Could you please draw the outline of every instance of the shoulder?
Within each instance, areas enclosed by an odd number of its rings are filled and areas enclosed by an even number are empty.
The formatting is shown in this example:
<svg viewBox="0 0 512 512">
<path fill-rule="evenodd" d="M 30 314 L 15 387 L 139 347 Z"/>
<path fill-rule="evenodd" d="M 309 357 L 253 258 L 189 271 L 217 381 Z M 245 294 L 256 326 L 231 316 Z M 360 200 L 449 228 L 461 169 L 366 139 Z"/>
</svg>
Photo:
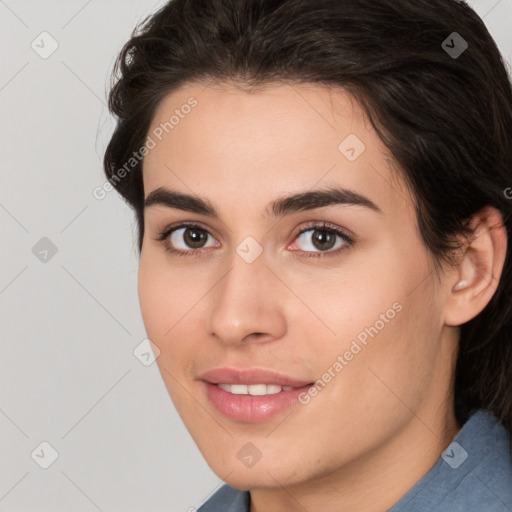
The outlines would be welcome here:
<svg viewBox="0 0 512 512">
<path fill-rule="evenodd" d="M 416 484 L 389 512 L 407 512 L 412 510 L 419 512 L 434 510 L 456 512 L 503 512 L 512 510 L 512 457 L 508 433 L 504 427 L 490 412 L 481 409 L 474 412 L 428 474 Z"/>
<path fill-rule="evenodd" d="M 468 435 L 460 440 L 461 446 L 468 445 L 466 450 L 468 465 L 456 493 L 460 500 L 471 498 L 470 506 L 491 512 L 499 512 L 512 510 L 512 454 L 509 435 L 506 429 L 489 411 L 479 410 L 467 421 L 475 423 L 468 428 Z M 450 503 L 448 496 L 445 502 Z M 462 463 L 459 469 L 464 468 Z M 448 468 L 453 472 L 454 468 Z"/>
<path fill-rule="evenodd" d="M 241 491 L 225 484 L 217 491 L 202 505 L 200 507 L 197 512 L 249 512 L 249 498 L 250 496 L 248 491 Z"/>
</svg>

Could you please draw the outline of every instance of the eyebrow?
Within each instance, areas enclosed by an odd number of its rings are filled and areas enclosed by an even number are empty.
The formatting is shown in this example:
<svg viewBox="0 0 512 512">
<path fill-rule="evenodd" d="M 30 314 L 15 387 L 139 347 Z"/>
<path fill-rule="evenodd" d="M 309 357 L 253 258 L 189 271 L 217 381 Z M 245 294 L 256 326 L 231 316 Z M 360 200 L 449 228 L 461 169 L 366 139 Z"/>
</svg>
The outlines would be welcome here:
<svg viewBox="0 0 512 512">
<path fill-rule="evenodd" d="M 315 209 L 333 205 L 352 205 L 362 206 L 381 214 L 381 209 L 367 197 L 348 189 L 337 187 L 329 187 L 329 188 L 307 191 L 280 198 L 270 203 L 266 210 L 267 216 L 269 212 L 274 217 L 283 217 L 293 213 Z M 144 209 L 154 205 L 158 205 L 204 215 L 218 219 L 219 215 L 212 203 L 205 199 L 163 187 L 159 187 L 148 194 L 144 203 Z"/>
</svg>

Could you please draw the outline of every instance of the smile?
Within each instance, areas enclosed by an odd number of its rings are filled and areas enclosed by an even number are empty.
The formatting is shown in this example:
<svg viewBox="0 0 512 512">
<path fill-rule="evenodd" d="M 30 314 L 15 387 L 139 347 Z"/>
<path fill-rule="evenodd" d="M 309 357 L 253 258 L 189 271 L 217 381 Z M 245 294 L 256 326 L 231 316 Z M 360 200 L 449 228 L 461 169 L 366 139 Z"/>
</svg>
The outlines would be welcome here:
<svg viewBox="0 0 512 512">
<path fill-rule="evenodd" d="M 237 395 L 245 395 L 260 396 L 274 394 L 278 393 L 282 391 L 288 391 L 294 389 L 293 386 L 281 386 L 273 384 L 253 384 L 249 385 L 241 384 L 230 384 L 218 383 L 219 387 L 228 392 Z"/>
</svg>

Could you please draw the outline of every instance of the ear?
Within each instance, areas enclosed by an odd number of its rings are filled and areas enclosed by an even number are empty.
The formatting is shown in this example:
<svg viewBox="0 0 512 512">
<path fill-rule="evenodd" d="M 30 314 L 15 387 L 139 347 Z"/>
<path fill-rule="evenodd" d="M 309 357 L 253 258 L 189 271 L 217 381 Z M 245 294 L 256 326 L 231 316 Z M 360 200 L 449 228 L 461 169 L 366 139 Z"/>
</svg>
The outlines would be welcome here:
<svg viewBox="0 0 512 512">
<path fill-rule="evenodd" d="M 445 306 L 445 325 L 456 326 L 464 324 L 479 314 L 490 301 L 495 292 L 501 277 L 507 250 L 507 233 L 500 213 L 495 207 L 487 206 L 471 217 L 470 226 L 474 232 L 473 239 L 465 243 L 456 267 L 450 270 L 446 276 L 447 296 Z"/>
</svg>

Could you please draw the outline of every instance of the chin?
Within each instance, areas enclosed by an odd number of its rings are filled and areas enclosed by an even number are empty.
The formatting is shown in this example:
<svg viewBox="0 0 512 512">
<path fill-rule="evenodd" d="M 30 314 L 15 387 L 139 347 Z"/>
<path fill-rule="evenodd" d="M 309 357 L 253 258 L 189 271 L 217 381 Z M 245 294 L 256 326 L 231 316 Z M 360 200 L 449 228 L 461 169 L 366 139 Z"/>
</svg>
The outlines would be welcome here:
<svg viewBox="0 0 512 512">
<path fill-rule="evenodd" d="M 296 474 L 297 469 L 279 466 L 270 462 L 264 463 L 263 458 L 252 467 L 244 467 L 237 459 L 235 464 L 217 466 L 212 464 L 210 467 L 215 473 L 220 478 L 230 486 L 240 490 L 249 490 L 259 488 L 275 488 L 300 484 L 301 480 L 300 475 Z"/>
<path fill-rule="evenodd" d="M 234 470 L 223 480 L 229 485 L 239 490 L 245 491 L 260 488 L 274 488 L 291 484 L 283 480 L 271 472 L 272 476 L 270 475 L 264 470 L 257 473 L 251 473 L 251 470 L 243 471 Z"/>
</svg>

